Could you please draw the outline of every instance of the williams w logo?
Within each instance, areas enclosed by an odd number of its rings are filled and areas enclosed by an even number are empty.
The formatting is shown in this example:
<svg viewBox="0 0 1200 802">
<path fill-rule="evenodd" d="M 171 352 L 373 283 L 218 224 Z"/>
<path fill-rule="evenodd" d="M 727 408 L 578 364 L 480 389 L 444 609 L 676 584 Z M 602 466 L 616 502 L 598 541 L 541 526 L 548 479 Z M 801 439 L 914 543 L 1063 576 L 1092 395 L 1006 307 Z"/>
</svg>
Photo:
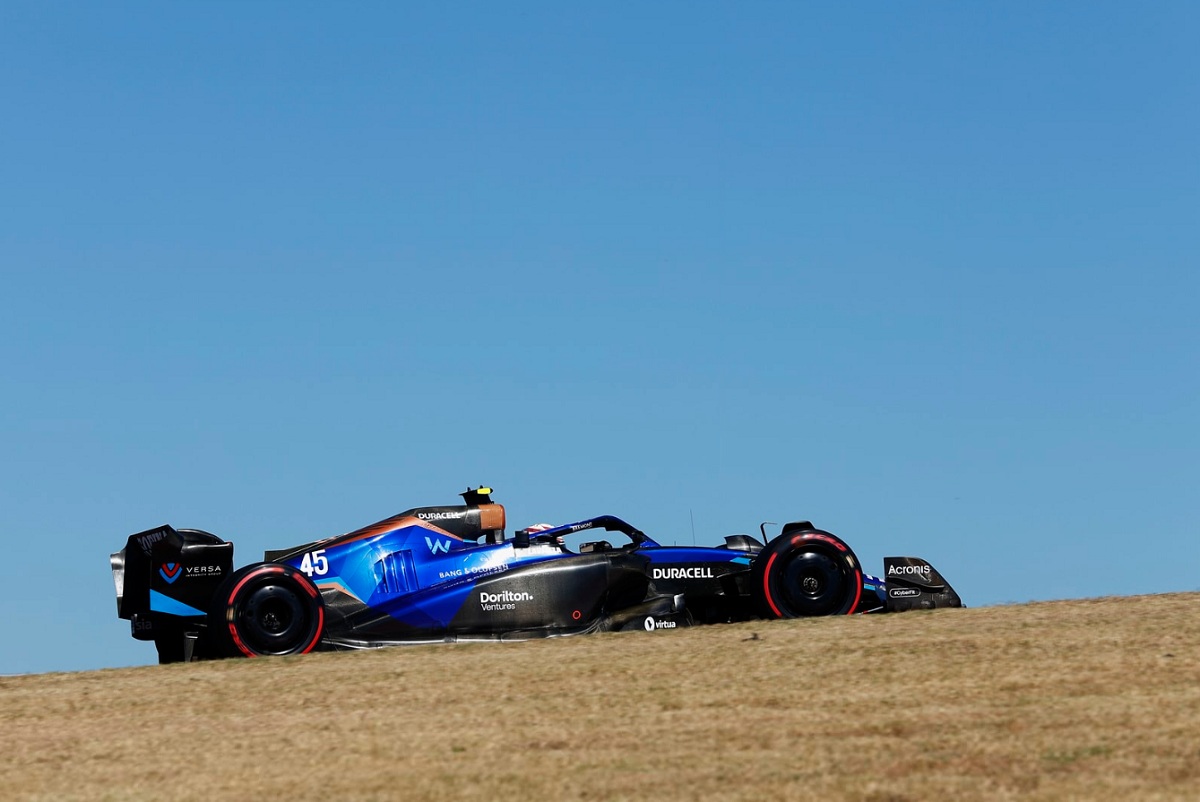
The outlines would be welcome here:
<svg viewBox="0 0 1200 802">
<path fill-rule="evenodd" d="M 450 542 L 425 537 L 426 544 L 432 554 L 444 553 L 448 553 L 450 549 Z"/>
<path fill-rule="evenodd" d="M 178 579 L 182 572 L 182 566 L 178 563 L 165 563 L 160 567 L 159 572 L 162 577 L 167 583 L 172 584 Z"/>
</svg>

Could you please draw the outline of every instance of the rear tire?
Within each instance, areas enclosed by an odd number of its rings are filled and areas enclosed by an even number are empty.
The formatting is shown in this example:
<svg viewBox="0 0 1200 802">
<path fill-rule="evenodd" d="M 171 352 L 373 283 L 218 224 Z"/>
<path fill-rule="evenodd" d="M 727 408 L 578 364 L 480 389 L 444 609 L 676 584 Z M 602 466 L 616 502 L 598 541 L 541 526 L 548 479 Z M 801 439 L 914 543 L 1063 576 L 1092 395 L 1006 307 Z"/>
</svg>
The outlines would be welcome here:
<svg viewBox="0 0 1200 802">
<path fill-rule="evenodd" d="M 209 628 L 221 652 L 226 655 L 252 657 L 311 653 L 321 639 L 324 623 L 324 605 L 318 590 L 304 575 L 292 567 L 276 563 L 260 563 L 236 571 L 222 585 L 215 597 L 214 606 L 209 612 Z"/>
<path fill-rule="evenodd" d="M 760 615 L 766 618 L 792 618 L 851 614 L 857 607 L 862 595 L 863 578 L 860 563 L 848 545 L 830 533 L 814 528 L 783 534 L 773 540 L 756 556 L 752 571 L 754 594 Z"/>
</svg>

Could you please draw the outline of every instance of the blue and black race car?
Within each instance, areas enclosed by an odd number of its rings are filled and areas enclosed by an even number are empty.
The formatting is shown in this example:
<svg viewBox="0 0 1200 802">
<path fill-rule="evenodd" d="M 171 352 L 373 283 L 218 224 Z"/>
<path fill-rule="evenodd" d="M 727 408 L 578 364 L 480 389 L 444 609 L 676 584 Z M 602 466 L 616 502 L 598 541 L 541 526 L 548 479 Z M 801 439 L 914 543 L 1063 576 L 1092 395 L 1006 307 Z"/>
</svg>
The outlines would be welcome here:
<svg viewBox="0 0 1200 802">
<path fill-rule="evenodd" d="M 789 523 L 772 539 L 736 534 L 717 547 L 664 546 L 617 517 L 603 516 L 557 527 L 519 530 L 507 538 L 504 507 L 492 501 L 490 487 L 463 492 L 461 505 L 415 508 L 347 534 L 265 554 L 264 561 L 233 570 L 233 544 L 204 531 L 163 526 L 129 536 L 125 548 L 111 556 L 119 616 L 130 621 L 133 638 L 155 641 L 161 663 L 225 657 L 300 654 L 318 650 L 355 649 L 419 642 L 546 637 L 628 629 L 653 631 L 703 623 L 883 612 L 962 606 L 958 595 L 928 562 L 910 557 L 885 557 L 883 578 L 865 574 L 852 549 L 843 540 L 804 521 Z M 575 552 L 563 545 L 565 536 L 601 529 L 619 543 L 601 539 L 581 543 Z"/>
</svg>

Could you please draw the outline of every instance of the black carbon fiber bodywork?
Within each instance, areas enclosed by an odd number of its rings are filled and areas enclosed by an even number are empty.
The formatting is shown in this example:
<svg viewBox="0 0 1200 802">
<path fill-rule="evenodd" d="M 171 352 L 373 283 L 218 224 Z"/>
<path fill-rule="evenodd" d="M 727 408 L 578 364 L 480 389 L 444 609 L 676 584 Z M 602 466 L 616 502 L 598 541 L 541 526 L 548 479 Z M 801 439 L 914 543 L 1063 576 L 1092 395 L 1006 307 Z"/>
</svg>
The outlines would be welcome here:
<svg viewBox="0 0 1200 802">
<path fill-rule="evenodd" d="M 302 653 L 316 649 L 356 649 L 417 642 L 548 637 L 609 630 L 661 631 L 691 625 L 766 618 L 884 612 L 921 608 L 962 606 L 957 594 L 929 564 L 915 558 L 887 558 L 886 580 L 864 574 L 856 556 L 841 539 L 804 521 L 787 524 L 780 535 L 765 544 L 747 535 L 730 535 L 721 547 L 663 546 L 617 517 L 602 516 L 562 526 L 518 531 L 512 539 L 504 538 L 504 511 L 483 489 L 464 493 L 464 505 L 415 508 L 346 534 L 266 553 L 266 560 L 234 571 L 233 545 L 205 532 L 163 526 L 132 535 L 111 560 L 120 617 L 130 620 L 133 637 L 157 643 L 161 662 L 223 656 Z M 621 534 L 630 542 L 615 546 L 608 540 L 591 540 L 574 552 L 563 546 L 563 537 L 595 529 Z"/>
</svg>

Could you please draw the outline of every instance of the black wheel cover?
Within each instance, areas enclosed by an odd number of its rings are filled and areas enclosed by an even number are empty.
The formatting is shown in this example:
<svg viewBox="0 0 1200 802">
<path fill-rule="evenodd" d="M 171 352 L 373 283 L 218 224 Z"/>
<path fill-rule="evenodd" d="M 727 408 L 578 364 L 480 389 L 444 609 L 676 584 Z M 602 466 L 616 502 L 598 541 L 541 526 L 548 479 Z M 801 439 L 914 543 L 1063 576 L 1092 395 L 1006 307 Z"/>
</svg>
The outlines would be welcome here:
<svg viewBox="0 0 1200 802">
<path fill-rule="evenodd" d="M 302 643 L 307 633 L 309 620 L 303 605 L 294 588 L 272 583 L 264 583 L 253 588 L 239 604 L 235 613 L 241 638 L 254 651 L 265 654 L 282 654 L 290 651 Z"/>
<path fill-rule="evenodd" d="M 793 614 L 799 616 L 822 616 L 834 614 L 845 602 L 847 579 L 842 564 L 821 551 L 801 551 L 788 558 L 779 573 L 777 585 L 782 601 Z"/>
</svg>

